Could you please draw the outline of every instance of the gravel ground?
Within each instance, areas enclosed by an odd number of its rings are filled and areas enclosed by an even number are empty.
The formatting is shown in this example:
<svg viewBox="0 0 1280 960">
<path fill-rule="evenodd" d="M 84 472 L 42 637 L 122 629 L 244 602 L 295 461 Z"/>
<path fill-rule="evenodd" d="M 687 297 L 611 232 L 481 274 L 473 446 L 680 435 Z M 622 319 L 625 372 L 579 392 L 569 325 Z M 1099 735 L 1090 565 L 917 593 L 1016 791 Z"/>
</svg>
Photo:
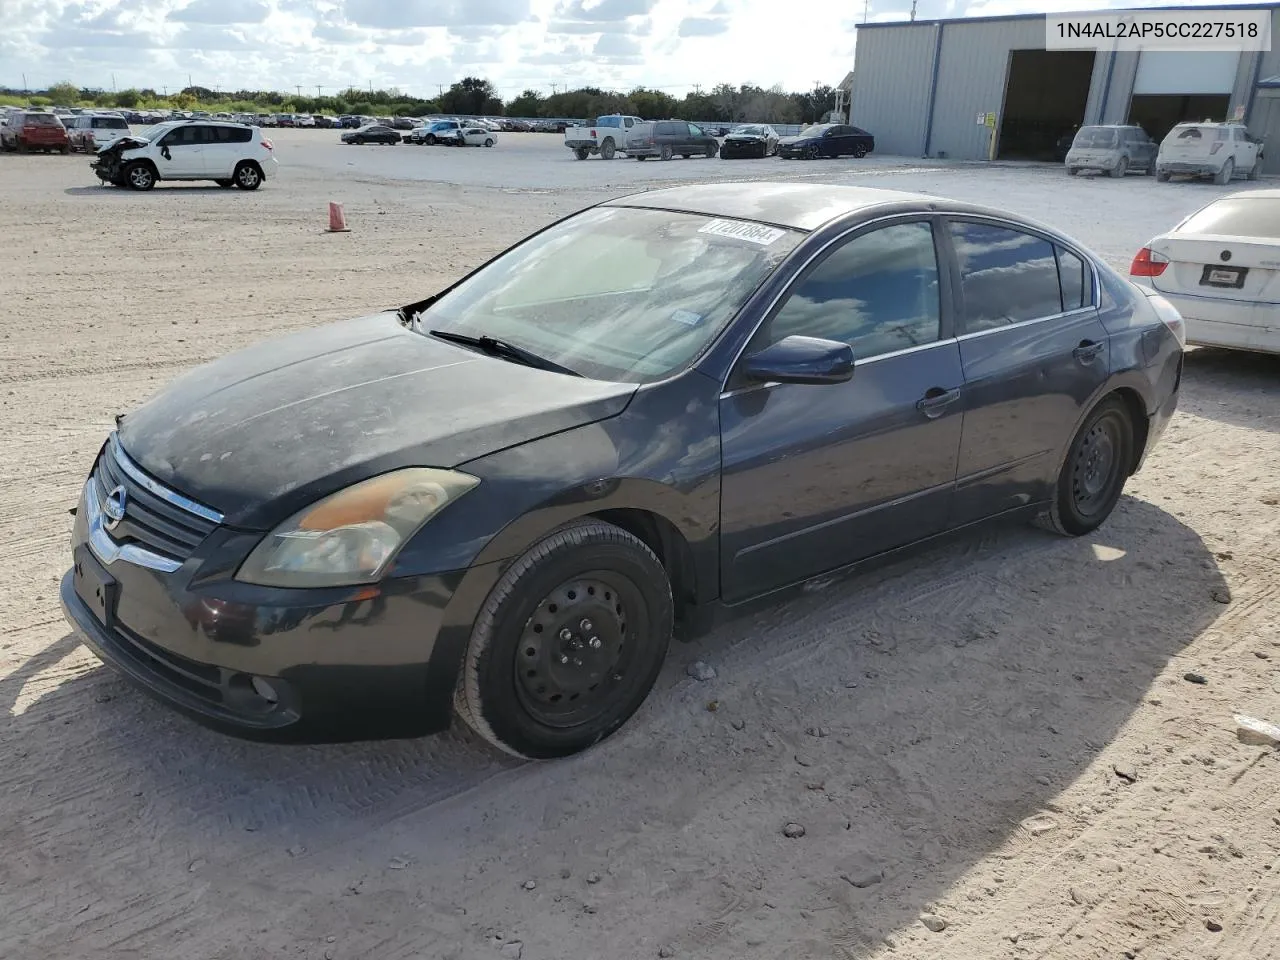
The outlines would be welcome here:
<svg viewBox="0 0 1280 960">
<path fill-rule="evenodd" d="M 887 158 L 805 164 L 774 161 L 574 162 L 550 135 L 506 135 L 496 149 L 336 147 L 332 131 L 275 131 L 283 174 L 255 194 L 167 184 L 146 195 L 97 187 L 82 158 L 0 156 L 0 304 L 0 569 L 9 582 L 0 613 L 0 956 L 25 958 L 522 958 L 1055 958 L 1264 960 L 1280 944 L 1280 813 L 1275 750 L 1238 742 L 1232 714 L 1280 718 L 1280 359 L 1198 350 L 1188 356 L 1181 411 L 1112 519 L 1093 537 L 1068 542 L 1025 528 L 1000 529 L 826 589 L 674 650 L 650 701 L 620 734 L 585 755 L 555 764 L 515 764 L 457 732 L 418 741 L 297 748 L 252 745 L 207 732 L 134 692 L 78 646 L 55 603 L 75 496 L 113 414 L 136 405 L 182 369 L 261 338 L 417 298 L 551 218 L 662 178 L 803 176 L 914 189 L 1001 205 L 1065 227 L 1119 266 L 1150 236 L 1222 190 L 1214 186 L 1083 179 L 1040 168 L 948 166 Z M 325 235 L 327 200 L 344 201 L 352 233 Z"/>
</svg>

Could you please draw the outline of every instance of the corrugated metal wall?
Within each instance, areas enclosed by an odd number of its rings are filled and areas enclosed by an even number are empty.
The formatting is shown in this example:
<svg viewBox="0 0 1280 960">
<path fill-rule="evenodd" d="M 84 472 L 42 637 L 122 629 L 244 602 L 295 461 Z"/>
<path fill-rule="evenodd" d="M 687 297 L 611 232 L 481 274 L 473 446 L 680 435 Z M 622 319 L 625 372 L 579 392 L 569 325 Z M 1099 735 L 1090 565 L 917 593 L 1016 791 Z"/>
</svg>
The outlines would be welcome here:
<svg viewBox="0 0 1280 960">
<path fill-rule="evenodd" d="M 989 136 L 987 129 L 976 124 L 977 112 L 1003 112 L 1003 102 L 1011 51 L 1015 49 L 1044 49 L 1045 21 L 1041 18 L 968 23 L 961 21 L 947 24 L 944 33 L 931 147 L 933 154 L 943 150 L 950 159 L 984 159 L 988 158 Z"/>
<path fill-rule="evenodd" d="M 876 152 L 893 155 L 920 156 L 924 145 L 937 25 L 904 25 L 890 28 L 858 29 L 856 43 L 856 63 L 851 100 L 850 122 L 871 132 L 876 137 Z"/>
</svg>

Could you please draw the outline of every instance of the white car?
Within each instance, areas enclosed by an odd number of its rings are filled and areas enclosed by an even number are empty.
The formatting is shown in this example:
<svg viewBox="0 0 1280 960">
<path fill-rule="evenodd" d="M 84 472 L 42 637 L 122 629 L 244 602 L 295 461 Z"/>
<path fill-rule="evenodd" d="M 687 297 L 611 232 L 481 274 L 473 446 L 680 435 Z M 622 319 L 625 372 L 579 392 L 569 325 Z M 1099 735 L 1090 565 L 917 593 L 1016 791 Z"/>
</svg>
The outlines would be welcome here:
<svg viewBox="0 0 1280 960">
<path fill-rule="evenodd" d="M 498 133 L 481 126 L 465 124 L 456 130 L 447 132 L 447 137 L 441 134 L 441 141 L 452 145 L 493 147 L 497 141 Z"/>
<path fill-rule="evenodd" d="M 1263 189 L 1231 194 L 1215 200 L 1184 219 L 1170 231 L 1151 240 L 1135 257 L 1129 271 L 1132 280 L 1159 293 L 1184 316 L 1187 343 L 1280 354 L 1280 189 Z"/>
<path fill-rule="evenodd" d="M 130 127 L 122 115 L 109 113 L 87 113 L 67 118 L 64 122 L 72 150 L 82 150 L 88 153 L 95 153 L 100 149 L 113 143 L 118 139 L 130 135 Z"/>
<path fill-rule="evenodd" d="M 1225 184 L 1241 174 L 1254 181 L 1260 176 L 1263 158 L 1261 142 L 1252 137 L 1243 123 L 1218 123 L 1207 121 L 1202 123 L 1179 123 L 1172 128 L 1161 143 L 1156 161 L 1156 176 L 1158 181 L 1167 183 L 1173 175 L 1182 174 L 1197 177 L 1212 177 L 1215 183 Z"/>
<path fill-rule="evenodd" d="M 314 128 L 316 125 L 314 117 L 310 115 L 305 115 L 299 114 L 294 117 L 295 126 L 301 128 L 305 127 Z"/>
<path fill-rule="evenodd" d="M 103 182 L 145 191 L 152 189 L 158 180 L 212 181 L 225 188 L 235 186 L 245 190 L 254 190 L 279 170 L 271 141 L 265 138 L 260 129 L 239 124 L 210 121 L 183 120 L 158 124 L 146 130 L 144 136 L 120 138 L 109 148 L 98 153 L 91 166 Z"/>
</svg>

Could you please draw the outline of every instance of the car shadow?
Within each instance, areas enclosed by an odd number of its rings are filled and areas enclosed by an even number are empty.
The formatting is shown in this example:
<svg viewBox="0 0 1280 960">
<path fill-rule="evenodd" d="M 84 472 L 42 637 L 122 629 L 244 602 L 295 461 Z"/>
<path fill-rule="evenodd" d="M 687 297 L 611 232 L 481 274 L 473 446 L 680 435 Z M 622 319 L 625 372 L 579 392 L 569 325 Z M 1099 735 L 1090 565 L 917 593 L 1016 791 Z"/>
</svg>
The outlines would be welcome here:
<svg viewBox="0 0 1280 960">
<path fill-rule="evenodd" d="M 1213 420 L 1238 426 L 1280 433 L 1280 355 L 1205 347 L 1190 348 L 1185 355 L 1184 375 L 1179 406 L 1184 411 Z"/>
<path fill-rule="evenodd" d="M 583 755 L 556 763 L 519 765 L 458 732 L 421 740 L 322 746 L 261 746 L 212 733 L 144 697 L 101 667 L 46 692 L 0 724 L 0 745 L 15 759 L 0 785 L 13 887 L 38 891 L 40 863 L 74 857 L 76 878 L 60 897 L 28 896 L 8 920 L 10 944 L 80 956 L 71 946 L 123 906 L 200 887 L 191 909 L 221 922 L 240 905 L 262 917 L 260 955 L 314 941 L 316 914 L 301 903 L 332 889 L 348 955 L 399 955 L 419 932 L 378 923 L 379 897 L 343 898 L 355 860 L 388 850 L 425 866 L 411 878 L 420 904 L 467 903 L 469 928 L 496 924 L 554 933 L 544 955 L 633 955 L 656 936 L 687 956 L 745 956 L 763 941 L 772 955 L 869 956 L 897 931 L 920 929 L 916 919 L 994 850 L 1028 837 L 1028 817 L 1068 830 L 1052 801 L 1101 757 L 1174 660 L 1227 609 L 1213 597 L 1226 584 L 1198 533 L 1152 504 L 1126 496 L 1106 525 L 1090 537 L 1068 540 L 1020 526 L 996 527 L 873 572 L 837 581 L 687 645 L 676 644 L 650 700 L 621 732 Z M 535 876 L 550 889 L 550 863 L 608 874 L 608 896 L 627 899 L 633 907 L 587 929 L 572 915 L 548 921 L 541 899 L 507 891 L 512 877 Z M 128 943 L 142 954 L 196 948 L 201 924 L 166 925 L 159 905 Z M 17 704 L 24 686 L 81 651 L 65 636 L 0 681 L 0 706 Z M 706 684 L 685 675 L 692 660 L 707 660 L 720 675 Z M 499 882 L 474 874 L 477 842 Z M 225 869 L 221 884 L 198 876 L 206 860 Z M 81 922 L 63 908 L 82 899 L 95 905 Z M 782 839 L 788 820 L 805 826 L 804 838 Z M 241 882 L 266 870 L 271 884 Z M 1143 778 L 1144 759 L 1125 757 Z"/>
<path fill-rule="evenodd" d="M 163 182 L 156 185 L 152 190 L 143 192 L 154 195 L 162 195 L 170 193 L 188 194 L 193 193 L 212 193 L 241 194 L 247 192 L 233 188 L 222 188 L 214 184 L 169 182 Z M 64 194 L 70 196 L 108 196 L 112 195 L 135 196 L 140 192 L 124 187 L 118 187 L 104 184 L 64 188 Z"/>
</svg>

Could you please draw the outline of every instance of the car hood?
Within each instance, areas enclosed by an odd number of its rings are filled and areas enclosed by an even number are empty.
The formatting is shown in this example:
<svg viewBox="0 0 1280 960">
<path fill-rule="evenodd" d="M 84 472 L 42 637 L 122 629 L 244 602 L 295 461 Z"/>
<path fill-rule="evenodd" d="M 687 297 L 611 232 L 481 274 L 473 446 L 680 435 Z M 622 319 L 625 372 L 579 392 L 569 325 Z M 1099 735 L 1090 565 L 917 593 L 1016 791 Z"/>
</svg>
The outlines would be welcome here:
<svg viewBox="0 0 1280 960">
<path fill-rule="evenodd" d="M 766 139 L 764 135 L 758 134 L 752 134 L 734 133 L 725 136 L 724 140 L 747 141 L 760 141 Z"/>
<path fill-rule="evenodd" d="M 375 473 L 415 465 L 450 468 L 509 447 L 616 415 L 624 410 L 637 386 L 571 377 L 499 360 L 404 329 L 393 312 L 305 331 L 235 353 L 183 375 L 119 424 L 119 439 L 126 452 L 158 480 L 224 514 L 228 525 L 265 530 L 314 500 Z"/>
<path fill-rule="evenodd" d="M 791 137 L 783 137 L 779 139 L 779 145 L 796 145 L 803 144 L 814 141 L 815 138 L 809 137 L 789 136 Z"/>
</svg>

